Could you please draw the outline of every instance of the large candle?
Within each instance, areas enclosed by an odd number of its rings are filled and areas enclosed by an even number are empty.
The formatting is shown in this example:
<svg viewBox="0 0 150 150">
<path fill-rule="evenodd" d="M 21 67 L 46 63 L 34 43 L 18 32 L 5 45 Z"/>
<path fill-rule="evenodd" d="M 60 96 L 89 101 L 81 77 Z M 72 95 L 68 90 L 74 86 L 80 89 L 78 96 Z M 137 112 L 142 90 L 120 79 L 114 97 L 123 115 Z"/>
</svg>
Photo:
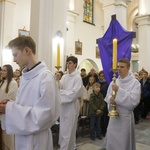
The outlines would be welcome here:
<svg viewBox="0 0 150 150">
<path fill-rule="evenodd" d="M 58 43 L 57 46 L 57 66 L 60 66 L 60 43 Z"/>
<path fill-rule="evenodd" d="M 113 57 L 112 64 L 113 62 L 112 69 L 117 69 L 117 39 L 113 39 Z"/>
</svg>

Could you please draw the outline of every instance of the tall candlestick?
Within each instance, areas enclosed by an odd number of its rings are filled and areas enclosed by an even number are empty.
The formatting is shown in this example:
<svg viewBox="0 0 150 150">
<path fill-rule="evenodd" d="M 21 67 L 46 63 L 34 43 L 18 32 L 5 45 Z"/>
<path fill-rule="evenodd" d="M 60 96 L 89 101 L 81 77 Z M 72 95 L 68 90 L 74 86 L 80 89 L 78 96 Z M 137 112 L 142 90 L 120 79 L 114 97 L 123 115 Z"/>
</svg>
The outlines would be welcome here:
<svg viewBox="0 0 150 150">
<path fill-rule="evenodd" d="M 113 39 L 113 57 L 112 64 L 113 62 L 112 69 L 117 69 L 117 39 Z"/>
<path fill-rule="evenodd" d="M 58 43 L 57 46 L 57 66 L 60 66 L 60 43 Z"/>
</svg>

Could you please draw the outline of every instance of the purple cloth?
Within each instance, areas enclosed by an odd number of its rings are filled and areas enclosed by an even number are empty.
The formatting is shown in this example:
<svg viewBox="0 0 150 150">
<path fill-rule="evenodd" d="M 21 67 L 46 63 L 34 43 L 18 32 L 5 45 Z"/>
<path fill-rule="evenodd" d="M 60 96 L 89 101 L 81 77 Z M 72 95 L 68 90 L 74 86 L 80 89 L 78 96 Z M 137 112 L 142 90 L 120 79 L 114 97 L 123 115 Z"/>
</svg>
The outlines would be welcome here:
<svg viewBox="0 0 150 150">
<path fill-rule="evenodd" d="M 130 32 L 125 30 L 116 19 L 115 19 L 111 21 L 109 27 L 103 37 L 98 39 L 98 45 L 101 59 L 102 65 L 104 72 L 105 77 L 107 82 L 110 83 L 112 80 L 113 75 L 112 68 L 112 63 L 113 45 L 113 39 L 116 38 L 118 42 L 117 43 L 117 60 L 121 59 L 122 58 L 127 58 L 130 62 L 131 54 L 131 47 L 133 35 L 134 32 Z"/>
</svg>

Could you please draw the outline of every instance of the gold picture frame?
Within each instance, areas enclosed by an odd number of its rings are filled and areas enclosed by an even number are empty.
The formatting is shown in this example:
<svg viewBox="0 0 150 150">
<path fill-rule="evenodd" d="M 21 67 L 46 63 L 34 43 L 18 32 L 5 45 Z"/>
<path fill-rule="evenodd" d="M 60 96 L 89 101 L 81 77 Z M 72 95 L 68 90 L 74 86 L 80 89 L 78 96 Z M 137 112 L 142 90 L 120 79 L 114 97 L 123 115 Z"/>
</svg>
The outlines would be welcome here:
<svg viewBox="0 0 150 150">
<path fill-rule="evenodd" d="M 78 39 L 78 41 L 75 41 L 75 54 L 80 55 L 82 55 L 82 41 L 81 43 Z"/>
<path fill-rule="evenodd" d="M 96 58 L 100 58 L 100 54 L 98 46 L 96 46 L 96 51 L 95 55 L 96 53 Z"/>
<path fill-rule="evenodd" d="M 25 27 L 22 29 L 18 29 L 18 36 L 23 36 L 21 35 L 28 36 L 30 35 L 30 32 L 29 31 L 25 29 Z"/>
</svg>

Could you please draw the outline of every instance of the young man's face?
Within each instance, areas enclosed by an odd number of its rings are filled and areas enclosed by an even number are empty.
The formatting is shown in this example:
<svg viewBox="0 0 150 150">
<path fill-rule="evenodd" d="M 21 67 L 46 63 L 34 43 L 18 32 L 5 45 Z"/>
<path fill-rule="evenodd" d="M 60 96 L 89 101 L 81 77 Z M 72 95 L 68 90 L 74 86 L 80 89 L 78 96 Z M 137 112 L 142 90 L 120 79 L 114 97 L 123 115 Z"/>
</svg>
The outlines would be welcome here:
<svg viewBox="0 0 150 150">
<path fill-rule="evenodd" d="M 128 68 L 126 63 L 118 62 L 118 67 L 117 65 L 118 72 L 121 78 L 123 78 L 127 76 L 130 68 L 129 66 Z"/>
<path fill-rule="evenodd" d="M 75 65 L 72 61 L 68 61 L 67 64 L 67 68 L 69 72 L 73 72 L 75 69 L 77 64 L 75 62 Z"/>
<path fill-rule="evenodd" d="M 22 51 L 17 48 L 18 47 L 14 47 L 10 50 L 12 50 L 13 59 L 14 63 L 15 61 L 17 65 L 18 64 L 20 68 L 21 68 L 27 65 L 27 55 L 25 49 Z"/>
</svg>

